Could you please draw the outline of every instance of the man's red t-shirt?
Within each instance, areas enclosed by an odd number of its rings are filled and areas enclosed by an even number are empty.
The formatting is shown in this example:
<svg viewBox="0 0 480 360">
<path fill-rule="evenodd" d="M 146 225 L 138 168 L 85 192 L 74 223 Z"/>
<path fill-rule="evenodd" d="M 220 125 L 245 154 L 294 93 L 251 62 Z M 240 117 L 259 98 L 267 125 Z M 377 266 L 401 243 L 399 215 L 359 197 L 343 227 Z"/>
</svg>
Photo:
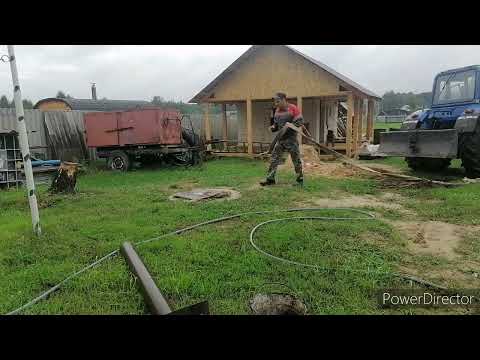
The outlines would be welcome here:
<svg viewBox="0 0 480 360">
<path fill-rule="evenodd" d="M 302 117 L 301 113 L 297 106 L 289 103 L 287 108 L 284 112 L 278 108 L 275 110 L 274 119 L 274 124 L 278 130 L 282 129 L 287 122 L 293 123 L 296 120 Z M 289 129 L 283 138 L 293 138 L 296 136 L 294 131 Z"/>
</svg>

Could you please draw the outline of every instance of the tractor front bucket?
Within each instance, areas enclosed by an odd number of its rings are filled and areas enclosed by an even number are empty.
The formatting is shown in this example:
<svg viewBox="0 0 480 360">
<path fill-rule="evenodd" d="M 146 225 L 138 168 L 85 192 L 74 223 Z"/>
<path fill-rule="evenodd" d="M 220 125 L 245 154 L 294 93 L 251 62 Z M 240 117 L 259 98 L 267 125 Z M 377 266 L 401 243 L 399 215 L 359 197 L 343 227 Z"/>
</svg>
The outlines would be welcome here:
<svg viewBox="0 0 480 360">
<path fill-rule="evenodd" d="M 458 134 L 456 129 L 446 129 L 442 130 L 422 130 L 396 131 L 384 132 L 380 134 L 380 146 L 377 152 L 383 156 L 419 157 L 434 158 L 456 158 L 458 150 Z"/>
</svg>

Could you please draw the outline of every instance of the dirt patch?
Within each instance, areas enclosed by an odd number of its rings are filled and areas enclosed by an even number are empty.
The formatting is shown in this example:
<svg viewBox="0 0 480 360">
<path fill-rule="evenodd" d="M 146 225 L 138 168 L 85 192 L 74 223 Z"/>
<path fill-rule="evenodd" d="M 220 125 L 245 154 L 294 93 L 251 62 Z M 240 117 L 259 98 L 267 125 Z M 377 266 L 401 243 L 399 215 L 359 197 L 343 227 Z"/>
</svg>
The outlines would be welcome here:
<svg viewBox="0 0 480 360">
<path fill-rule="evenodd" d="M 335 178 L 341 178 L 353 176 L 372 176 L 364 170 L 362 170 L 338 160 L 334 161 L 324 161 L 320 160 L 319 155 L 315 147 L 310 145 L 303 145 L 302 161 L 305 174 L 316 176 L 325 176 Z M 361 165 L 363 165 L 383 173 L 402 173 L 401 170 L 393 166 L 383 164 L 370 163 Z M 285 157 L 285 162 L 279 166 L 279 170 L 288 171 L 293 171 L 293 165 L 289 155 Z"/>
<path fill-rule="evenodd" d="M 398 271 L 422 278 L 427 278 L 441 285 L 459 287 L 466 289 L 473 288 L 477 289 L 480 283 L 480 279 L 477 271 L 471 271 L 462 268 L 456 269 L 449 268 L 423 269 L 418 269 L 413 266 L 399 266 Z"/>
<path fill-rule="evenodd" d="M 385 193 L 379 198 L 370 195 L 358 196 L 350 196 L 348 197 L 331 199 L 331 198 L 314 199 L 312 202 L 316 205 L 321 207 L 332 208 L 345 207 L 349 208 L 364 207 L 380 208 L 397 211 L 405 215 L 415 215 L 415 213 L 405 208 L 400 204 L 394 201 L 402 201 L 403 197 L 397 194 L 389 193 Z"/>
<path fill-rule="evenodd" d="M 250 302 L 250 307 L 253 313 L 257 315 L 305 315 L 307 311 L 306 306 L 299 299 L 287 294 L 257 294 Z"/>
<path fill-rule="evenodd" d="M 405 234 L 408 239 L 408 247 L 410 251 L 416 254 L 425 254 L 443 257 L 450 260 L 460 257 L 462 255 L 455 251 L 458 246 L 468 231 L 467 227 L 437 221 L 421 222 L 413 222 L 391 221 L 392 225 Z"/>
<path fill-rule="evenodd" d="M 336 178 L 340 178 L 365 174 L 365 172 L 343 163 L 339 161 L 321 161 L 319 158 L 318 153 L 313 146 L 307 145 L 303 145 L 303 149 L 302 160 L 304 173 L 307 175 L 320 176 L 324 176 Z M 289 155 L 285 157 L 285 162 L 277 168 L 281 171 L 294 171 L 293 163 Z"/>
</svg>

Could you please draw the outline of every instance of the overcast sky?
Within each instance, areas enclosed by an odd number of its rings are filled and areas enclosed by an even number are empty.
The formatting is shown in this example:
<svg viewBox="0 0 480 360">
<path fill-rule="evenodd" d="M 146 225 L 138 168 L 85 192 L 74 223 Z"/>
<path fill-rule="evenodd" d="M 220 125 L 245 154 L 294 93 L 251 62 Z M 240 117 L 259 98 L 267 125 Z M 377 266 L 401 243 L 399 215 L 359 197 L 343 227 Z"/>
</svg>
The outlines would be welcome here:
<svg viewBox="0 0 480 360">
<path fill-rule="evenodd" d="M 157 95 L 170 99 L 187 101 L 192 97 L 245 51 L 250 45 L 208 45 L 102 46 L 57 45 L 51 46 L 15 46 L 23 97 L 35 102 L 40 99 L 55 96 L 59 89 L 76 98 L 91 98 L 90 87 L 92 82 L 96 82 L 98 98 L 148 100 Z M 324 63 L 367 88 L 381 95 L 388 90 L 422 92 L 431 90 L 433 78 L 439 71 L 480 63 L 480 46 L 410 46 L 358 45 L 354 46 L 292 45 L 296 49 Z M 0 62 L 0 93 L 12 98 L 11 78 L 9 64 Z M 0 56 L 7 53 L 6 44 L 0 47 Z"/>
</svg>

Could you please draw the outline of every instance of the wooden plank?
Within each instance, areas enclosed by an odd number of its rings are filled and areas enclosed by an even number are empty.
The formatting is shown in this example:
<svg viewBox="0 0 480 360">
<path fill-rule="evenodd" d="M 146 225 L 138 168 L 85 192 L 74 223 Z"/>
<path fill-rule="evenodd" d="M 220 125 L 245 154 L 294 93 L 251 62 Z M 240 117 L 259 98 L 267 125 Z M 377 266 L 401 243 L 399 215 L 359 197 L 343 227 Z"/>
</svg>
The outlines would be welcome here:
<svg viewBox="0 0 480 360">
<path fill-rule="evenodd" d="M 345 143 L 335 143 L 333 149 L 336 150 L 346 150 L 347 146 L 347 144 Z"/>
<path fill-rule="evenodd" d="M 357 136 L 358 134 L 357 145 L 357 149 L 355 150 L 356 156 L 357 159 L 358 157 L 358 149 L 361 147 L 363 135 L 363 128 L 364 108 L 364 99 L 359 97 L 358 102 L 358 108 L 359 106 L 358 113 L 358 131 Z"/>
<path fill-rule="evenodd" d="M 351 91 L 329 91 L 327 92 L 313 93 L 309 93 L 308 96 L 302 96 L 304 99 L 321 98 L 332 98 L 328 100 L 343 99 L 347 99 L 349 95 L 351 95 L 354 93 Z M 247 99 L 223 99 L 209 98 L 204 100 L 205 103 L 218 104 L 223 104 L 239 102 L 245 102 Z M 253 97 L 250 99 L 253 101 L 272 101 L 272 96 L 268 97 L 261 98 Z M 290 101 L 292 95 L 295 100 L 297 98 L 294 94 L 287 93 Z"/>
<path fill-rule="evenodd" d="M 78 112 L 53 111 L 49 112 L 45 112 L 45 125 L 47 130 L 48 138 L 50 145 L 54 151 L 55 158 L 64 161 L 80 162 L 78 161 L 85 159 L 89 156 L 84 136 L 83 114 Z"/>
<path fill-rule="evenodd" d="M 374 114 L 374 107 L 375 103 L 373 99 L 369 99 L 368 102 L 367 124 L 367 138 L 369 142 L 373 142 L 374 124 L 374 118 L 373 120 Z"/>
<path fill-rule="evenodd" d="M 247 99 L 246 104 L 246 113 L 247 133 L 248 153 L 248 154 L 253 155 L 253 120 L 252 105 L 252 101 L 251 99 Z"/>
<path fill-rule="evenodd" d="M 316 99 L 314 100 L 315 104 L 315 127 L 314 125 L 316 141 L 321 142 L 325 142 L 325 136 L 321 136 L 321 135 L 325 135 L 325 122 L 321 123 L 321 103 L 320 99 Z M 321 131 L 321 127 L 323 127 L 323 131 Z"/>
<path fill-rule="evenodd" d="M 213 155 L 221 157 L 229 157 L 248 158 L 253 158 L 253 156 L 254 155 L 245 153 L 223 152 L 212 152 Z"/>
<path fill-rule="evenodd" d="M 359 110 L 359 98 L 355 96 L 354 101 L 354 114 L 352 127 L 353 131 L 352 148 L 351 152 L 352 151 L 351 155 L 355 158 L 358 147 L 358 130 Z"/>
<path fill-rule="evenodd" d="M 351 157 L 352 153 L 352 131 L 354 112 L 354 100 L 353 95 L 350 95 L 347 100 L 347 116 L 346 137 L 346 155 L 347 157 Z"/>
</svg>

